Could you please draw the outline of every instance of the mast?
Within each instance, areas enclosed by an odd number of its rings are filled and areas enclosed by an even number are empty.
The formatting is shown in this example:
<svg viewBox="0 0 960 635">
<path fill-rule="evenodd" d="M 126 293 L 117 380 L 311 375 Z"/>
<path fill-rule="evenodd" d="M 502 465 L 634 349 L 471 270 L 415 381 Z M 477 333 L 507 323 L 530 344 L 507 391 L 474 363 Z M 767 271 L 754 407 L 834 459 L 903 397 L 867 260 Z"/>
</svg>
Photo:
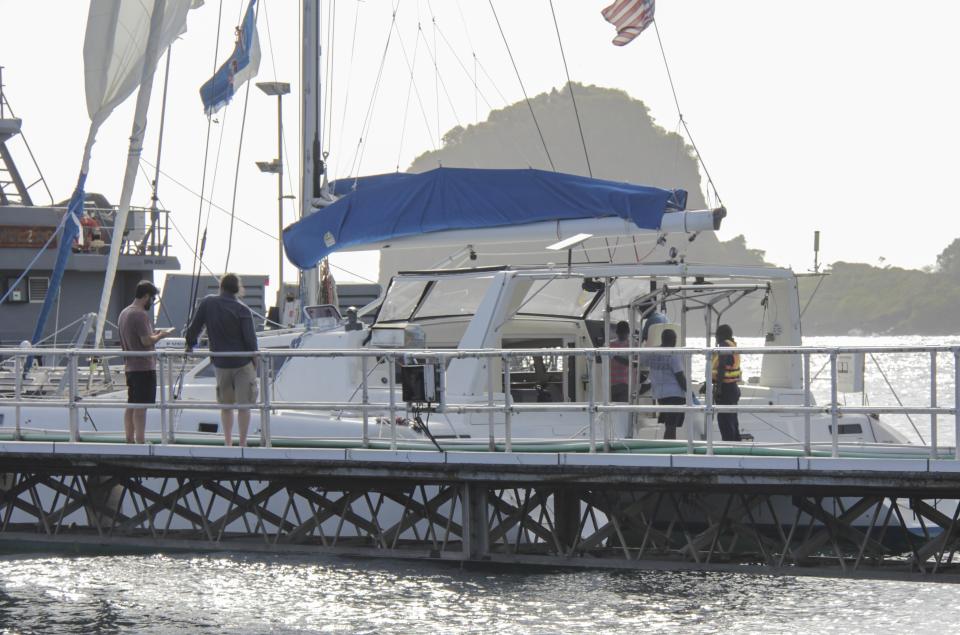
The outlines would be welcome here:
<svg viewBox="0 0 960 635">
<path fill-rule="evenodd" d="M 324 168 L 321 153 L 320 131 L 321 101 L 320 61 L 321 56 L 320 43 L 320 0 L 303 0 L 302 74 L 301 81 L 302 109 L 301 170 L 300 215 L 302 219 L 316 211 L 314 201 L 321 198 L 322 183 Z M 319 278 L 318 266 L 302 271 L 303 295 L 303 306 L 315 305 L 318 300 Z"/>
<path fill-rule="evenodd" d="M 116 273 L 124 231 L 128 215 L 147 123 L 147 111 L 152 90 L 153 78 L 159 56 L 161 34 L 164 18 L 165 0 L 154 0 L 144 61 L 138 92 L 120 201 L 115 219 L 113 235 L 111 239 L 110 252 L 98 311 L 94 342 L 96 347 L 101 345 L 113 285 Z"/>
</svg>

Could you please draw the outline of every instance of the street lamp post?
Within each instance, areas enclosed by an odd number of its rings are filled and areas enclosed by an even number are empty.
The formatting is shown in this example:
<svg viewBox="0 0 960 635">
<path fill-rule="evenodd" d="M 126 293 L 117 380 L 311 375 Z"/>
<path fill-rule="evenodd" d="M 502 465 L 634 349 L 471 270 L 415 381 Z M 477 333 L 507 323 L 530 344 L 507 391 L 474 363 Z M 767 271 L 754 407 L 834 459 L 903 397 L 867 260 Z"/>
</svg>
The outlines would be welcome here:
<svg viewBox="0 0 960 635">
<path fill-rule="evenodd" d="M 277 110 L 278 149 L 277 158 L 269 162 L 257 162 L 258 169 L 266 173 L 276 173 L 278 180 L 278 235 L 279 239 L 278 266 L 277 306 L 280 307 L 281 297 L 283 286 L 283 244 L 282 240 L 283 222 L 283 157 L 282 114 L 282 96 L 290 92 L 290 84 L 285 82 L 259 82 L 255 85 L 268 96 L 277 96 L 278 112 Z"/>
</svg>

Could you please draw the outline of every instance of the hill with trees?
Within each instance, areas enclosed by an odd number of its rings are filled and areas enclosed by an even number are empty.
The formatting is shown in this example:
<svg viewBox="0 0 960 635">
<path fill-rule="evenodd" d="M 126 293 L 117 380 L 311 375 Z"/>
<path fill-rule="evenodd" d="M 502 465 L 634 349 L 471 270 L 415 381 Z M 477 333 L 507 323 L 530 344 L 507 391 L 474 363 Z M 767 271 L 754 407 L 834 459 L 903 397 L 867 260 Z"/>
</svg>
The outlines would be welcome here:
<svg viewBox="0 0 960 635">
<path fill-rule="evenodd" d="M 956 334 L 960 303 L 960 239 L 956 240 L 924 271 L 841 262 L 834 263 L 824 278 L 804 278 L 801 283 L 801 307 L 815 294 L 804 316 L 805 334 L 829 335 L 859 332 L 866 334 Z M 552 169 L 583 176 L 589 174 L 568 90 L 564 87 L 532 97 L 529 108 L 523 101 L 492 112 L 486 121 L 465 127 L 457 126 L 444 135 L 442 148 L 417 156 L 407 171 L 420 172 L 442 165 L 449 167 Z M 688 190 L 688 210 L 708 207 L 702 192 L 700 173 L 691 147 L 678 135 L 655 124 L 645 104 L 620 90 L 575 84 L 573 88 L 588 148 L 604 148 L 589 155 L 593 177 Z M 764 251 L 748 245 L 744 235 L 722 242 L 709 232 L 685 247 L 688 260 L 728 264 L 764 264 Z M 392 255 L 383 251 L 380 265 L 390 270 Z M 531 124 L 530 109 L 536 114 L 540 132 Z M 541 132 L 548 145 L 549 158 L 540 139 Z"/>
</svg>

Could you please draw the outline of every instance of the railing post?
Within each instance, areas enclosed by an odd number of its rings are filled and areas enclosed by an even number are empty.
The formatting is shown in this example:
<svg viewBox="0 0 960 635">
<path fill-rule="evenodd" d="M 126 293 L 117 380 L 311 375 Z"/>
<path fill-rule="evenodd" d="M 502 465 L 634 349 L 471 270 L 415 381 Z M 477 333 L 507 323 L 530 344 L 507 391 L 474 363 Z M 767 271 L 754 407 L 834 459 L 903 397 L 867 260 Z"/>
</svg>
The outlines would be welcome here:
<svg viewBox="0 0 960 635">
<path fill-rule="evenodd" d="M 79 442 L 79 419 L 77 405 L 77 371 L 78 357 L 75 350 L 68 353 L 68 386 L 69 420 L 69 437 L 71 442 L 75 443 Z"/>
<path fill-rule="evenodd" d="M 505 409 L 504 411 L 505 417 L 504 421 L 505 425 L 505 452 L 512 452 L 512 400 L 510 370 L 510 359 L 508 354 L 503 354 L 501 358 L 503 365 L 503 374 L 505 401 L 504 402 Z"/>
<path fill-rule="evenodd" d="M 160 396 L 160 416 L 161 428 L 160 432 L 161 444 L 166 445 L 166 441 L 169 429 L 169 414 L 167 401 L 168 393 L 168 376 L 166 369 L 168 365 L 166 357 L 162 351 L 155 352 L 157 360 L 158 391 Z"/>
<path fill-rule="evenodd" d="M 366 448 L 369 447 L 369 412 L 368 408 L 369 404 L 368 379 L 368 356 L 361 356 L 361 392 L 362 414 L 362 447 Z"/>
<path fill-rule="evenodd" d="M 960 347 L 953 350 L 954 362 L 954 417 L 955 437 L 954 444 L 955 448 L 954 453 L 954 459 L 960 461 Z"/>
<path fill-rule="evenodd" d="M 446 366 L 444 358 L 435 358 L 434 362 L 437 366 L 438 370 L 439 386 L 439 397 L 438 412 L 445 413 L 447 405 L 446 392 Z"/>
<path fill-rule="evenodd" d="M 588 409 L 589 431 L 589 453 L 596 453 L 596 408 L 594 388 L 594 379 L 595 353 L 589 353 L 586 360 L 587 374 Z"/>
<path fill-rule="evenodd" d="M 937 353 L 935 349 L 930 352 L 930 408 L 937 408 Z M 930 452 L 930 459 L 934 460 L 938 458 L 938 415 L 931 412 L 930 421 L 931 428 L 930 433 L 930 441 L 931 445 Z"/>
<path fill-rule="evenodd" d="M 493 389 L 494 383 L 494 371 L 493 364 L 494 358 L 491 356 L 487 358 L 487 383 L 488 405 L 489 409 L 488 414 L 488 421 L 489 443 L 488 448 L 490 452 L 496 452 L 494 414 L 493 408 L 494 404 L 494 393 Z"/>
<path fill-rule="evenodd" d="M 601 353 L 602 357 L 601 371 L 603 376 L 601 384 L 603 387 L 603 396 L 602 403 L 605 407 L 610 405 L 610 393 L 611 389 L 610 374 L 610 369 L 611 359 L 609 354 Z M 601 418 L 603 426 L 603 451 L 606 453 L 611 451 L 610 433 L 612 425 L 612 413 L 609 411 L 605 411 Z M 629 398 L 629 383 L 628 385 L 628 400 Z"/>
<path fill-rule="evenodd" d="M 804 352 L 803 357 L 804 405 L 808 409 L 811 405 L 811 386 L 810 363 L 810 352 Z M 811 445 L 811 413 L 807 410 L 804 414 L 804 456 L 810 456 L 812 452 Z"/>
<path fill-rule="evenodd" d="M 173 363 L 167 363 L 166 368 L 167 376 L 168 404 L 172 404 L 176 399 L 173 375 Z M 174 418 L 172 411 L 168 416 L 167 436 L 162 440 L 163 444 L 175 443 Z M 185 369 L 186 361 L 185 357 L 182 368 Z"/>
<path fill-rule="evenodd" d="M 690 370 L 692 367 L 692 354 L 685 352 L 683 356 L 684 360 L 685 375 L 688 379 L 688 389 L 685 398 L 685 402 L 687 406 L 693 405 L 693 390 Z M 691 420 L 686 420 L 685 425 L 687 441 L 687 454 L 691 455 L 694 453 L 693 432 L 693 424 Z M 704 414 L 705 418 L 705 409 Z"/>
<path fill-rule="evenodd" d="M 396 452 L 397 448 L 396 406 L 395 382 L 396 358 L 392 353 L 387 355 L 388 375 L 389 405 L 390 429 L 390 449 Z"/>
<path fill-rule="evenodd" d="M 23 360 L 19 353 L 15 355 L 15 399 L 17 403 L 15 409 L 15 425 L 14 440 L 21 440 L 21 410 L 20 401 L 22 398 Z"/>
<path fill-rule="evenodd" d="M 272 447 L 272 440 L 270 427 L 271 423 L 271 397 L 269 389 L 269 365 L 272 360 L 272 356 L 264 356 L 258 353 L 259 361 L 259 369 L 261 389 L 261 395 L 260 399 L 261 407 L 261 447 Z"/>
<path fill-rule="evenodd" d="M 839 457 L 839 449 L 838 445 L 839 441 L 838 392 L 838 374 L 837 361 L 838 355 L 835 349 L 830 352 L 831 393 L 831 456 L 835 458 Z"/>
<path fill-rule="evenodd" d="M 713 351 L 708 349 L 705 353 L 705 375 L 706 379 L 705 392 L 704 425 L 707 444 L 707 455 L 714 455 L 713 446 L 714 439 L 713 428 L 714 402 L 714 396 L 712 370 Z"/>
</svg>

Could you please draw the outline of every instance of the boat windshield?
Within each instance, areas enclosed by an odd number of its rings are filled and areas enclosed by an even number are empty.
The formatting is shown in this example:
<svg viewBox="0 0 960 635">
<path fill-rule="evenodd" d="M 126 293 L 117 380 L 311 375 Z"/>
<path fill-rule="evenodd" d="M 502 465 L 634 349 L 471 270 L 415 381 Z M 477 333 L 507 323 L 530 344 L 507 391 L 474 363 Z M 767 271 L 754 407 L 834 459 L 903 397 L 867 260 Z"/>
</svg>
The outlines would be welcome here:
<svg viewBox="0 0 960 635">
<path fill-rule="evenodd" d="M 517 312 L 520 315 L 541 315 L 574 318 L 582 318 L 593 301 L 600 292 L 583 290 L 583 278 L 560 277 L 543 280 L 536 280 L 531 286 Z"/>
<path fill-rule="evenodd" d="M 493 276 L 485 276 L 476 278 L 440 278 L 432 286 L 427 297 L 416 314 L 415 319 L 455 316 L 470 316 L 474 315 L 489 286 Z"/>
<path fill-rule="evenodd" d="M 433 280 L 417 279 L 410 280 L 400 279 L 394 280 L 387 293 L 378 317 L 378 322 L 409 321 L 447 317 L 473 316 L 493 279 L 492 275 L 475 277 L 439 277 Z"/>
<path fill-rule="evenodd" d="M 400 321 L 409 320 L 413 312 L 419 303 L 428 282 L 424 280 L 409 280 L 397 279 L 392 282 L 379 313 L 378 322 Z"/>
</svg>

